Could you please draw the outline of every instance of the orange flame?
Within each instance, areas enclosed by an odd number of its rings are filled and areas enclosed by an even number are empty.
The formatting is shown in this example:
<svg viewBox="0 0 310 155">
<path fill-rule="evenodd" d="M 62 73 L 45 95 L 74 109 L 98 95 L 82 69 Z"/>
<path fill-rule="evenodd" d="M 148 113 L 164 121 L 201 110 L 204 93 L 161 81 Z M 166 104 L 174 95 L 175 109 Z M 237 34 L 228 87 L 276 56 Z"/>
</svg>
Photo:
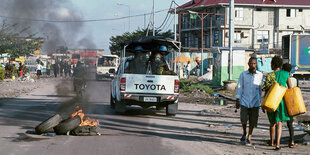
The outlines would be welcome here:
<svg viewBox="0 0 310 155">
<path fill-rule="evenodd" d="M 99 122 L 98 120 L 91 119 L 88 117 L 84 118 L 86 119 L 84 121 L 83 119 L 85 115 L 83 112 L 81 107 L 80 106 L 76 106 L 74 109 L 75 112 L 71 114 L 69 118 L 71 119 L 77 115 L 80 117 L 81 121 L 80 127 L 81 126 L 96 126 L 100 123 Z"/>
</svg>

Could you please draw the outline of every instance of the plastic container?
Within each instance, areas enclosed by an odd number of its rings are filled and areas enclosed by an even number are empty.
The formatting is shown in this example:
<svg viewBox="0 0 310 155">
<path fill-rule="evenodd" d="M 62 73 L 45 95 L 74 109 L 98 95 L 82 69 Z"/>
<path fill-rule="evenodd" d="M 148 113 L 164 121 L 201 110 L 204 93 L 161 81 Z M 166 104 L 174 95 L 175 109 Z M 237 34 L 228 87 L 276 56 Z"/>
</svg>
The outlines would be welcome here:
<svg viewBox="0 0 310 155">
<path fill-rule="evenodd" d="M 306 113 L 306 109 L 302 95 L 300 88 L 296 87 L 289 89 L 285 92 L 284 98 L 288 112 L 289 115 L 292 116 L 300 115 L 301 114 Z"/>
<path fill-rule="evenodd" d="M 269 112 L 275 112 L 281 102 L 282 99 L 286 92 L 287 88 L 280 85 L 276 82 L 271 86 L 271 87 L 267 93 L 261 105 L 262 108 Z"/>
</svg>

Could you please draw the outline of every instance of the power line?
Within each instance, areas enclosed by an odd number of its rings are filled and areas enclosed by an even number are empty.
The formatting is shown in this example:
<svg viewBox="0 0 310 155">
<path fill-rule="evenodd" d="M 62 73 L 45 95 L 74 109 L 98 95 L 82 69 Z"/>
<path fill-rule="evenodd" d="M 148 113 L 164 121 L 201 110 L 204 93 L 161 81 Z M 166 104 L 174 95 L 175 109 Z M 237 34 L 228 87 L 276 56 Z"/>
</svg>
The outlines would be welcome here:
<svg viewBox="0 0 310 155">
<path fill-rule="evenodd" d="M 168 16 L 169 16 L 169 11 L 167 11 L 167 13 L 165 18 L 164 20 L 160 26 L 156 28 L 159 29 L 166 23 L 166 21 L 168 21 L 169 19 L 168 19 Z M 173 1 L 170 3 L 170 6 L 168 10 L 170 10 L 172 6 L 173 3 Z M 168 20 L 167 20 L 168 19 Z"/>
<path fill-rule="evenodd" d="M 174 20 L 174 18 L 172 18 L 170 19 L 171 15 L 170 15 L 166 23 L 162 29 L 163 30 L 168 30 Z M 168 28 L 167 25 L 167 23 L 168 24 Z M 170 22 L 168 21 L 170 20 Z M 169 25 L 168 23 L 169 22 Z"/>
<path fill-rule="evenodd" d="M 109 21 L 113 21 L 120 20 L 128 18 L 144 16 L 145 15 L 149 15 L 153 13 L 144 13 L 142 14 L 141 14 L 129 16 L 120 17 L 116 18 L 112 18 L 96 19 L 80 20 L 51 20 L 41 19 L 29 18 L 15 17 L 0 15 L 1 18 L 12 19 L 19 20 L 23 20 L 37 22 L 41 22 L 58 23 L 75 23 L 90 22 L 94 22 Z M 154 13 L 158 13 L 169 10 L 170 9 L 165 9 L 157 11 Z"/>
</svg>

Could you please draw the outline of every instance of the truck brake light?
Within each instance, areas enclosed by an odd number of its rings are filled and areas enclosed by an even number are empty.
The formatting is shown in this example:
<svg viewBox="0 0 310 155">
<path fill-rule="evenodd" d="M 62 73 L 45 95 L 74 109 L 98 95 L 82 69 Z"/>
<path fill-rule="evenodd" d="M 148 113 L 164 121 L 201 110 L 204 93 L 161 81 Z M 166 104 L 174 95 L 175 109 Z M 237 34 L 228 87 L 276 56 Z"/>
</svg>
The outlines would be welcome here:
<svg viewBox="0 0 310 155">
<path fill-rule="evenodd" d="M 179 80 L 175 80 L 174 83 L 174 93 L 179 93 Z"/>
<path fill-rule="evenodd" d="M 121 78 L 120 83 L 120 91 L 125 91 L 126 89 L 126 78 Z"/>
</svg>

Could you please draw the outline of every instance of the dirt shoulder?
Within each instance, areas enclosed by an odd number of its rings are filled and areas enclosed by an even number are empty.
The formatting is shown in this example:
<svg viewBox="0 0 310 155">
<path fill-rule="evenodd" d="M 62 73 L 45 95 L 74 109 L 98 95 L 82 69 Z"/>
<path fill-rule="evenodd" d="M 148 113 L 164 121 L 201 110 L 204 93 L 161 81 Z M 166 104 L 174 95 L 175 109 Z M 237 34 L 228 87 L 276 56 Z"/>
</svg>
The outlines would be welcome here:
<svg viewBox="0 0 310 155">
<path fill-rule="evenodd" d="M 43 87 L 49 83 L 51 83 L 54 81 L 58 80 L 59 79 L 51 78 L 42 78 L 38 80 L 21 81 L 17 80 L 10 80 L 0 81 L 0 98 L 12 98 L 17 97 L 23 94 L 29 93 L 38 88 Z"/>
</svg>

